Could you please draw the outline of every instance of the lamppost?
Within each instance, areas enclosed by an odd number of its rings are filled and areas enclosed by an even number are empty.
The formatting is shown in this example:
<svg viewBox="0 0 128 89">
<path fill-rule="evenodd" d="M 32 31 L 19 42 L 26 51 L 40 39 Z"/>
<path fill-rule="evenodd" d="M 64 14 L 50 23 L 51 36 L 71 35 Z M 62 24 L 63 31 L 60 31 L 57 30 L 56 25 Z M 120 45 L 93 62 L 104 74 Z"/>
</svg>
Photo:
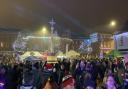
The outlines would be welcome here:
<svg viewBox="0 0 128 89">
<path fill-rule="evenodd" d="M 117 25 L 117 21 L 113 20 L 110 22 L 110 28 L 115 28 Z M 117 42 L 116 37 L 114 32 L 113 37 L 114 43 L 115 47 L 114 47 L 116 51 L 117 49 Z M 113 59 L 115 56 L 115 51 L 113 49 Z"/>
<path fill-rule="evenodd" d="M 53 42 L 53 38 L 54 26 L 56 23 L 53 18 L 52 19 L 49 23 L 51 26 L 51 45 L 50 49 L 51 53 L 54 53 L 54 47 L 53 49 L 54 45 Z"/>
<path fill-rule="evenodd" d="M 48 32 L 46 27 L 44 27 L 43 26 L 42 31 L 43 36 L 45 36 L 47 33 Z"/>
<path fill-rule="evenodd" d="M 115 27 L 116 25 L 116 21 L 114 20 L 113 19 L 110 23 L 111 28 L 112 27 Z"/>
<path fill-rule="evenodd" d="M 110 20 L 109 27 L 111 28 L 115 28 L 117 25 L 117 21 L 116 20 L 112 20 L 111 22 Z"/>
</svg>

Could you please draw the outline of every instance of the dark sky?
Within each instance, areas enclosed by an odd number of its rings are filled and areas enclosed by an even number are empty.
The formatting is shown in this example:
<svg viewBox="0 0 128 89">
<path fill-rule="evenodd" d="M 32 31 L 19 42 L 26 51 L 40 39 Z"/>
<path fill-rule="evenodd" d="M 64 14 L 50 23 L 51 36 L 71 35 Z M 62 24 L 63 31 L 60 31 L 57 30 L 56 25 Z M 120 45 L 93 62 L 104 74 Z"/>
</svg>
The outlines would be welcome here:
<svg viewBox="0 0 128 89">
<path fill-rule="evenodd" d="M 128 0 L 0 0 L 0 27 L 12 28 L 29 29 L 37 29 L 42 26 L 47 24 L 51 17 L 55 17 L 54 18 L 56 21 L 58 29 L 64 28 L 63 29 L 69 29 L 73 32 L 81 34 L 86 34 L 89 32 L 111 32 L 111 30 L 107 30 L 107 31 L 102 28 L 104 28 L 108 25 L 110 21 L 114 19 L 115 20 L 118 22 L 118 25 L 122 25 L 128 18 Z"/>
</svg>

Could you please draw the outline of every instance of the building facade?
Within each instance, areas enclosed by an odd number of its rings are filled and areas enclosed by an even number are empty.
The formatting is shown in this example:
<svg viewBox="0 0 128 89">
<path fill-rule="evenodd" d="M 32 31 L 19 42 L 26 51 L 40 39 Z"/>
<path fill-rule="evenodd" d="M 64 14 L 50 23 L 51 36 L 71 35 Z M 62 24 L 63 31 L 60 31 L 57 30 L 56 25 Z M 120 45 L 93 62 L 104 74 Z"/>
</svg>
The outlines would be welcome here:
<svg viewBox="0 0 128 89">
<path fill-rule="evenodd" d="M 114 35 L 115 47 L 115 48 L 123 54 L 127 54 L 128 52 L 128 32 L 124 32 Z"/>
<path fill-rule="evenodd" d="M 73 50 L 78 51 L 82 42 L 85 40 L 83 39 L 72 39 L 72 41 L 69 45 L 69 50 Z"/>
<path fill-rule="evenodd" d="M 97 39 L 97 41 L 93 42 L 92 43 L 91 47 L 92 45 L 92 56 L 99 57 L 100 56 L 104 57 L 104 56 L 115 48 L 115 46 L 113 36 L 112 34 L 107 34 L 97 33 L 97 37 L 96 35 Z M 96 38 L 95 38 L 95 39 L 96 39 Z"/>
<path fill-rule="evenodd" d="M 12 33 L 0 32 L 0 51 L 13 51 L 13 44 L 17 37 L 17 34 L 16 33 Z"/>
</svg>

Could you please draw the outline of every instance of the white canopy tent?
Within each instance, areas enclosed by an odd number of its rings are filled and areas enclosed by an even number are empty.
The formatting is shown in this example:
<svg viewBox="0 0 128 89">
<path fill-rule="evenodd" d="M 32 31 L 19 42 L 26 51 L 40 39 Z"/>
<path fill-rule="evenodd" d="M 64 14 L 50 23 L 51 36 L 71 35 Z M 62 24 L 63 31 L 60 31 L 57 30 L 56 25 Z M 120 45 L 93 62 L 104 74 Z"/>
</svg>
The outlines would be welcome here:
<svg viewBox="0 0 128 89">
<path fill-rule="evenodd" d="M 42 57 L 42 53 L 41 55 L 38 51 L 28 51 L 24 53 L 24 54 L 20 56 L 20 60 L 22 61 L 30 57 L 34 57 L 32 59 L 34 60 L 35 57 L 35 59 L 38 58 L 38 59 Z"/>
<path fill-rule="evenodd" d="M 25 59 L 23 60 L 34 61 L 40 61 L 41 59 L 34 56 L 30 56 Z"/>
</svg>

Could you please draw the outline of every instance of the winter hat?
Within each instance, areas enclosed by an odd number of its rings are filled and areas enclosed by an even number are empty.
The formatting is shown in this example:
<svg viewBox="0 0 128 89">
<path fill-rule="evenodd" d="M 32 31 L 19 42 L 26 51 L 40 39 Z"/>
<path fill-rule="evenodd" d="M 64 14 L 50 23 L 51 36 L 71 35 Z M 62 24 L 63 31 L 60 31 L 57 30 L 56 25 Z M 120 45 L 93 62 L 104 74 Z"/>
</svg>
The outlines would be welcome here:
<svg viewBox="0 0 128 89">
<path fill-rule="evenodd" d="M 70 75 L 68 75 L 63 78 L 62 86 L 63 88 L 74 83 L 74 78 Z"/>
</svg>

